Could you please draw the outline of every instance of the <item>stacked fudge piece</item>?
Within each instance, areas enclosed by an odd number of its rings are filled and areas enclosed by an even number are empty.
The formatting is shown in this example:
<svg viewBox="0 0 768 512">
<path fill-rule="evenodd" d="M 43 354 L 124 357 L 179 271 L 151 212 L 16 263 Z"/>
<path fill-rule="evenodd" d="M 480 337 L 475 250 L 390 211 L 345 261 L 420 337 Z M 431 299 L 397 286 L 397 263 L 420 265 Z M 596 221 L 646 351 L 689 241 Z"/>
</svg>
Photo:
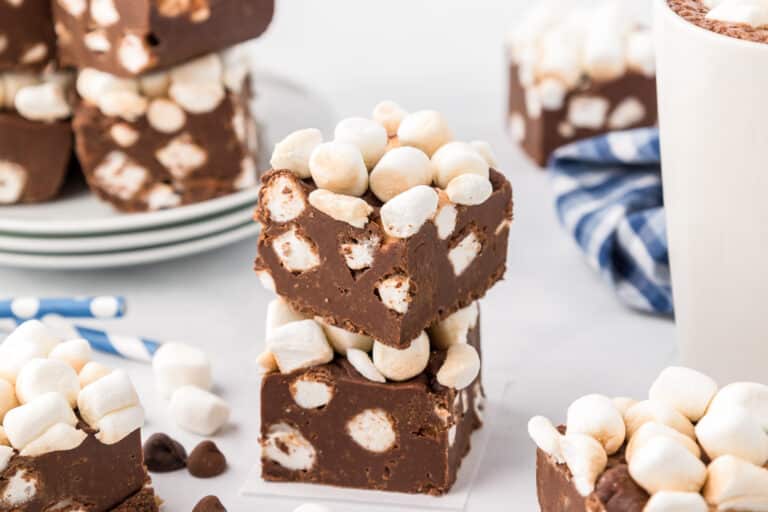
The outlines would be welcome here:
<svg viewBox="0 0 768 512">
<path fill-rule="evenodd" d="M 322 134 L 315 128 L 297 131 L 275 146 L 271 170 L 264 175 L 256 218 L 262 225 L 256 270 L 265 286 L 279 295 L 267 311 L 267 350 L 259 359 L 265 372 L 261 392 L 263 477 L 268 480 L 328 484 L 337 486 L 439 495 L 450 491 L 463 457 L 469 452 L 471 433 L 481 427 L 484 397 L 480 374 L 480 335 L 478 299 L 504 274 L 509 227 L 512 217 L 512 191 L 509 182 L 498 172 L 488 143 L 455 141 L 443 116 L 434 110 L 409 113 L 390 101 L 376 106 L 372 118 L 349 118 L 338 123 L 332 142 L 323 142 Z"/>
<path fill-rule="evenodd" d="M 511 134 L 533 161 L 540 165 L 546 164 L 553 151 L 569 142 L 598 135 L 607 131 L 654 125 L 657 121 L 657 107 L 655 77 L 655 54 L 650 30 L 637 24 L 622 9 L 621 2 L 607 0 L 589 5 L 583 2 L 540 2 L 510 36 L 507 49 L 510 73 L 509 86 L 509 127 Z"/>
<path fill-rule="evenodd" d="M 257 133 L 249 111 L 251 92 L 247 55 L 238 44 L 261 35 L 273 16 L 273 0 L 233 0 L 224 2 L 204 0 L 55 0 L 53 10 L 61 64 L 78 67 L 77 90 L 82 100 L 76 110 L 74 121 L 77 156 L 91 189 L 119 210 L 131 212 L 170 208 L 221 196 L 255 184 Z"/>
<path fill-rule="evenodd" d="M 57 196 L 70 164 L 72 152 L 72 133 L 69 121 L 73 104 L 71 76 L 53 71 L 52 63 L 55 56 L 55 45 L 50 0 L 15 0 L 0 2 L 0 205 L 45 201 Z"/>
<path fill-rule="evenodd" d="M 610 398 L 603 395 L 588 395 L 573 402 L 567 411 L 567 424 L 556 429 L 547 418 L 537 417 L 529 422 L 529 432 L 538 447 L 536 483 L 542 512 L 672 512 L 757 511 L 768 510 L 768 386 L 744 382 L 731 384 L 722 388 L 711 378 L 689 368 L 672 367 L 664 370 L 650 388 L 648 399 L 639 402 L 628 398 Z"/>
<path fill-rule="evenodd" d="M 20 325 L 0 346 L 0 495 L 0 512 L 85 511 L 156 512 L 159 507 L 143 461 L 140 430 L 144 422 L 144 413 L 131 381 L 123 371 L 110 369 L 90 360 L 90 345 L 81 339 L 60 342 L 37 320 Z"/>
</svg>

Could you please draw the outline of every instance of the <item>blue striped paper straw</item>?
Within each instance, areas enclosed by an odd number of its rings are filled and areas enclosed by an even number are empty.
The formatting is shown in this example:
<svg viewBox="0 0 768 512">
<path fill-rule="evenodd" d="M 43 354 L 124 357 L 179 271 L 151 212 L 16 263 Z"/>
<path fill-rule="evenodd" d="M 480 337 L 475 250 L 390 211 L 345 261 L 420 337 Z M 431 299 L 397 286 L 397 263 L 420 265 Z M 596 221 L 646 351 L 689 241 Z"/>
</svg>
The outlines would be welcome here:
<svg viewBox="0 0 768 512">
<path fill-rule="evenodd" d="M 94 297 L 52 298 L 20 297 L 0 300 L 0 318 L 11 318 L 20 320 L 39 319 L 47 315 L 53 314 L 70 318 L 94 318 L 101 319 L 122 317 L 125 313 L 126 303 L 124 297 L 114 296 L 98 296 Z"/>
<path fill-rule="evenodd" d="M 55 315 L 48 315 L 41 320 L 60 337 L 64 339 L 82 338 L 88 341 L 93 349 L 105 353 L 140 362 L 151 362 L 154 354 L 160 346 L 160 342 L 146 338 L 113 334 L 97 329 L 72 324 L 63 318 Z"/>
</svg>

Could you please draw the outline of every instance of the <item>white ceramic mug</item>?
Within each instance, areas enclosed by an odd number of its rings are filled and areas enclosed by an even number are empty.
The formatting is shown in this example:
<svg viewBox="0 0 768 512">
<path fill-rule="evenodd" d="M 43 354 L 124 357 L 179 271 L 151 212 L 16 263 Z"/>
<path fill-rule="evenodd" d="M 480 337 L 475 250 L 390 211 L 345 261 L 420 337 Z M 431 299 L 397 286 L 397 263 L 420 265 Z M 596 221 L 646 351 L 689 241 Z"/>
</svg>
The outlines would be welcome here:
<svg viewBox="0 0 768 512">
<path fill-rule="evenodd" d="M 746 380 L 768 383 L 768 45 L 746 41 L 717 34 L 699 27 L 677 15 L 668 5 L 667 0 L 654 0 L 663 180 L 677 326 L 677 335 L 682 363 L 709 373 L 722 382 Z"/>
</svg>

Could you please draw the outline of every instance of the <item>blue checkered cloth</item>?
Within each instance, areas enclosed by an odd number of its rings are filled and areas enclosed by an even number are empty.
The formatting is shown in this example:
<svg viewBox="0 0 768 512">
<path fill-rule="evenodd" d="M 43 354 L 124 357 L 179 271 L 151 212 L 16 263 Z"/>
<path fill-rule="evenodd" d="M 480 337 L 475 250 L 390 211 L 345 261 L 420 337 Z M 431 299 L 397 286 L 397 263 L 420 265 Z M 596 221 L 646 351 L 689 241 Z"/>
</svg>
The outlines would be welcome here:
<svg viewBox="0 0 768 512">
<path fill-rule="evenodd" d="M 669 266 L 667 238 L 660 171 L 659 131 L 654 127 L 620 132 L 616 132 L 571 144 L 557 150 L 550 161 L 557 212 L 562 223 L 585 253 L 589 263 L 612 285 L 623 302 L 639 310 L 672 315 L 673 305 Z"/>
</svg>

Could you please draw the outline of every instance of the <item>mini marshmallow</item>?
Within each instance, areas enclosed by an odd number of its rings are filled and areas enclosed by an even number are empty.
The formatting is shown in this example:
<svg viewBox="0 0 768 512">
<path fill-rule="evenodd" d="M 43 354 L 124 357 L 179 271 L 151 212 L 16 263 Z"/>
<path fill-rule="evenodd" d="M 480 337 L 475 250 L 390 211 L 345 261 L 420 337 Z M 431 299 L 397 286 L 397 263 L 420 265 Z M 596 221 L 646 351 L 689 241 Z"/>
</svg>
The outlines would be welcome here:
<svg viewBox="0 0 768 512">
<path fill-rule="evenodd" d="M 38 397 L 51 392 L 59 392 L 66 398 L 72 408 L 76 404 L 78 395 L 80 391 L 80 384 L 77 374 L 71 366 L 61 360 L 36 358 L 28 362 L 19 372 L 16 382 L 16 394 L 20 403 L 25 404 L 30 402 Z"/>
<path fill-rule="evenodd" d="M 97 104 L 103 115 L 110 117 L 119 117 L 130 122 L 134 122 L 144 115 L 147 111 L 148 103 L 147 99 L 141 96 L 137 92 L 126 90 L 114 90 L 103 93 L 98 99 Z"/>
<path fill-rule="evenodd" d="M 118 60 L 122 67 L 132 74 L 138 74 L 146 68 L 150 62 L 150 53 L 144 40 L 136 34 L 128 34 L 123 37 L 118 46 L 117 53 Z"/>
<path fill-rule="evenodd" d="M 379 236 L 375 235 L 371 235 L 358 241 L 350 242 L 341 244 L 340 251 L 345 260 L 346 265 L 352 270 L 362 270 L 371 267 L 374 262 L 376 254 L 381 244 L 381 240 Z"/>
<path fill-rule="evenodd" d="M 358 147 L 352 144 L 343 142 L 329 142 L 321 144 L 315 148 L 310 157 L 309 166 L 312 177 L 317 186 L 337 193 L 355 196 L 362 196 L 368 188 L 368 171 L 361 152 Z"/>
<path fill-rule="evenodd" d="M 594 490 L 597 479 L 604 471 L 607 465 L 607 456 L 602 445 L 592 437 L 586 435 L 569 433 L 561 439 L 560 443 L 564 460 L 572 474 L 574 487 L 584 497 L 589 496 Z"/>
<path fill-rule="evenodd" d="M 211 112 L 217 108 L 220 103 L 224 100 L 226 93 L 223 86 L 217 83 L 199 83 L 177 82 L 171 85 L 169 91 L 169 97 L 186 111 L 193 114 L 202 114 Z"/>
<path fill-rule="evenodd" d="M 95 428 L 100 420 L 110 413 L 134 406 L 140 405 L 138 396 L 132 383 L 127 374 L 122 370 L 114 370 L 114 371 L 83 388 L 78 397 L 77 404 L 80 415 L 86 423 Z"/>
<path fill-rule="evenodd" d="M 600 442 L 604 447 L 608 456 L 616 453 L 624 443 L 626 432 L 624 422 L 621 414 L 615 406 L 610 398 L 602 395 L 592 394 L 578 399 L 571 404 L 567 413 L 567 432 L 588 435 Z"/>
<path fill-rule="evenodd" d="M 64 362 L 74 369 L 74 371 L 79 373 L 92 357 L 92 350 L 88 341 L 82 338 L 78 338 L 63 342 L 54 347 L 49 354 L 49 358 L 59 360 Z"/>
<path fill-rule="evenodd" d="M 319 323 L 323 329 L 327 339 L 330 343 L 336 352 L 342 355 L 346 355 L 348 350 L 353 348 L 361 350 L 365 352 L 370 352 L 373 346 L 373 339 L 369 336 L 349 331 L 325 322 L 322 318 L 315 317 L 315 321 Z"/>
<path fill-rule="evenodd" d="M 489 179 L 473 174 L 464 174 L 458 176 L 450 181 L 445 190 L 451 202 L 461 205 L 478 205 L 483 203 L 493 194 L 493 189 Z"/>
<path fill-rule="evenodd" d="M 449 203 L 441 205 L 434 219 L 434 223 L 437 229 L 439 238 L 442 240 L 447 240 L 452 235 L 455 230 L 458 213 L 456 206 L 452 204 Z"/>
<path fill-rule="evenodd" d="M 81 97 L 93 104 L 97 104 L 104 93 L 116 91 L 125 91 L 138 92 L 138 84 L 136 80 L 120 78 L 91 68 L 85 68 L 79 72 L 76 81 L 76 90 Z"/>
<path fill-rule="evenodd" d="M 628 409 L 624 416 L 627 429 L 627 434 L 629 438 L 644 424 L 648 422 L 657 422 L 668 426 L 695 440 L 694 427 L 690 421 L 678 411 L 661 402 L 646 400 L 638 403 Z"/>
<path fill-rule="evenodd" d="M 162 98 L 158 98 L 152 100 L 149 104 L 147 112 L 147 119 L 152 128 L 162 133 L 170 134 L 178 132 L 184 125 L 186 121 L 186 115 L 182 109 L 175 103 L 169 100 Z"/>
<path fill-rule="evenodd" d="M 267 291 L 274 293 L 276 293 L 276 285 L 273 278 L 271 274 L 268 270 L 258 270 L 255 272 L 263 288 Z"/>
<path fill-rule="evenodd" d="M 353 144 L 360 150 L 366 165 L 368 169 L 372 169 L 384 154 L 387 148 L 388 140 L 388 135 L 386 129 L 377 122 L 363 118 L 347 118 L 338 123 L 335 129 L 335 140 L 339 142 Z"/>
<path fill-rule="evenodd" d="M 346 356 L 351 365 L 364 377 L 369 380 L 374 382 L 385 383 L 386 379 L 376 367 L 368 353 L 368 352 L 355 348 L 349 348 L 346 352 Z"/>
<path fill-rule="evenodd" d="M 652 495 L 662 491 L 697 492 L 701 490 L 707 477 L 707 470 L 703 462 L 681 444 L 669 438 L 661 436 L 650 439 L 640 450 L 636 451 L 629 465 L 629 472 L 635 482 Z"/>
<path fill-rule="evenodd" d="M 308 199 L 310 204 L 315 208 L 336 220 L 346 223 L 361 230 L 367 225 L 370 215 L 374 210 L 366 201 L 357 197 L 339 194 L 323 189 L 317 189 L 310 193 Z"/>
<path fill-rule="evenodd" d="M 411 146 L 419 149 L 431 157 L 439 148 L 452 140 L 453 136 L 447 122 L 441 113 L 433 110 L 424 110 L 406 115 L 402 120 L 397 132 L 397 136 L 402 146 Z"/>
<path fill-rule="evenodd" d="M 435 170 L 435 183 L 441 188 L 445 189 L 452 180 L 457 177 L 464 174 L 475 174 L 486 179 L 489 178 L 490 167 L 487 161 L 469 144 L 462 142 L 452 142 L 443 146 L 432 155 L 432 160 Z"/>
<path fill-rule="evenodd" d="M 397 439 L 397 434 L 395 430 L 393 420 L 388 413 L 381 409 L 367 409 L 350 419 L 346 427 L 347 432 L 356 443 L 365 449 L 371 452 L 380 454 L 388 451 L 395 446 Z"/>
<path fill-rule="evenodd" d="M 0 444 L 0 473 L 5 471 L 11 459 L 15 454 L 14 448 Z"/>
<path fill-rule="evenodd" d="M 289 170 L 302 179 L 311 177 L 309 162 L 312 153 L 323 141 L 323 137 L 321 131 L 317 129 L 312 128 L 294 131 L 281 141 L 275 145 L 270 162 L 273 169 L 279 170 L 284 169 Z"/>
<path fill-rule="evenodd" d="M 374 341 L 373 350 L 373 361 L 376 368 L 388 379 L 399 382 L 408 380 L 423 372 L 426 368 L 429 361 L 430 351 L 429 337 L 423 331 L 407 348 L 401 349 L 388 346 L 378 341 Z"/>
<path fill-rule="evenodd" d="M 291 272 L 299 272 L 308 271 L 313 269 L 320 265 L 320 261 L 318 250 L 314 244 L 306 238 L 299 234 L 295 226 L 291 226 L 289 230 L 273 239 L 272 247 L 284 267 Z"/>
<path fill-rule="evenodd" d="M 635 453 L 639 450 L 650 440 L 656 437 L 665 437 L 677 442 L 682 445 L 697 458 L 701 458 L 701 450 L 697 442 L 689 437 L 666 425 L 660 423 L 648 422 L 638 429 L 630 439 L 625 452 L 625 457 L 628 462 L 632 459 Z"/>
<path fill-rule="evenodd" d="M 559 79 L 550 77 L 543 80 L 535 86 L 535 90 L 542 108 L 551 111 L 558 111 L 562 109 L 567 92 L 566 85 Z"/>
<path fill-rule="evenodd" d="M 98 421 L 96 427 L 99 431 L 96 435 L 97 439 L 104 444 L 111 445 L 119 442 L 143 426 L 145 419 L 145 413 L 143 408 L 139 405 L 130 407 L 109 413 Z"/>
<path fill-rule="evenodd" d="M 642 512 L 709 512 L 709 507 L 701 494 L 694 492 L 682 492 L 662 491 L 652 496 L 644 508 Z"/>
<path fill-rule="evenodd" d="M 91 0 L 90 5 L 90 17 L 95 23 L 101 26 L 109 26 L 115 24 L 120 20 L 120 16 L 116 8 L 113 0 Z"/>
<path fill-rule="evenodd" d="M 259 372 L 261 375 L 272 373 L 278 371 L 278 366 L 273 354 L 268 351 L 264 351 L 257 356 L 256 361 Z"/>
<path fill-rule="evenodd" d="M 206 390 L 210 390 L 212 386 L 212 373 L 210 361 L 204 352 L 196 347 L 180 343 L 165 343 L 158 349 L 153 358 L 152 364 L 157 388 L 163 397 L 169 398 L 175 390 L 183 386 L 190 385 Z"/>
<path fill-rule="evenodd" d="M 470 142 L 471 147 L 481 156 L 483 157 L 491 168 L 495 168 L 498 167 L 498 161 L 494 151 L 491 145 L 487 141 L 479 140 L 474 141 Z"/>
<path fill-rule="evenodd" d="M 0 424 L 0 446 L 10 446 L 10 444 L 7 436 L 3 427 Z M 1 417 L 0 419 L 0 423 L 2 421 Z"/>
<path fill-rule="evenodd" d="M 419 232 L 426 222 L 434 217 L 437 211 L 438 201 L 438 193 L 429 186 L 420 185 L 412 188 L 392 198 L 381 207 L 380 214 L 384 230 L 388 235 L 398 238 L 408 238 Z"/>
<path fill-rule="evenodd" d="M 88 435 L 85 432 L 65 423 L 57 423 L 49 428 L 40 436 L 28 444 L 24 449 L 20 451 L 20 456 L 33 457 L 58 451 L 65 451 L 74 449 L 81 445 Z"/>
<path fill-rule="evenodd" d="M 448 257 L 456 276 L 460 276 L 464 272 L 480 253 L 482 249 L 482 244 L 473 230 L 465 236 L 458 244 L 449 251 Z"/>
<path fill-rule="evenodd" d="M 273 331 L 278 328 L 289 323 L 304 320 L 308 317 L 293 309 L 282 297 L 277 297 L 268 303 L 266 318 L 266 337 L 268 338 Z"/>
<path fill-rule="evenodd" d="M 746 410 L 740 407 L 733 406 L 729 408 L 723 407 L 707 413 L 695 427 L 698 441 L 711 460 L 724 455 L 733 455 L 759 466 L 765 465 L 768 461 L 768 435 L 759 421 Z"/>
<path fill-rule="evenodd" d="M 581 66 L 582 54 L 582 48 L 572 31 L 562 28 L 547 31 L 541 39 L 539 50 L 535 64 L 536 78 L 551 77 L 559 79 L 570 88 L 575 87 L 578 83 L 582 74 Z"/>
<path fill-rule="evenodd" d="M 395 275 L 387 278 L 376 285 L 376 289 L 383 304 L 388 308 L 400 314 L 405 314 L 410 306 L 411 298 L 409 293 L 410 287 L 410 280 L 407 276 L 401 275 Z"/>
<path fill-rule="evenodd" d="M 616 79 L 622 76 L 626 71 L 625 49 L 626 31 L 621 19 L 621 13 L 618 4 L 610 2 L 603 2 L 593 14 L 593 20 L 594 26 L 588 31 L 584 44 L 584 59 L 583 64 L 588 74 L 597 81 L 607 81 Z"/>
<path fill-rule="evenodd" d="M 619 130 L 626 129 L 641 122 L 646 117 L 646 107 L 637 97 L 628 97 L 621 101 L 614 109 L 611 113 L 608 119 L 608 127 L 612 130 Z"/>
<path fill-rule="evenodd" d="M 766 510 L 765 505 L 768 505 L 768 469 L 759 467 L 733 456 L 724 456 L 716 459 L 710 464 L 707 471 L 708 477 L 703 494 L 708 503 L 718 506 L 718 510 Z M 762 507 L 754 508 L 747 503 L 749 499 L 762 502 Z"/>
<path fill-rule="evenodd" d="M 15 163 L 7 161 L 0 161 L 0 181 L 2 181 L 2 186 L 0 186 L 0 205 L 9 204 L 13 204 L 19 201 L 25 189 L 28 178 L 28 174 L 25 168 Z"/>
<path fill-rule="evenodd" d="M 433 182 L 434 172 L 432 163 L 427 155 L 419 149 L 412 147 L 399 147 L 387 152 L 376 165 L 370 176 L 370 189 L 380 200 L 385 202 L 414 187 L 421 185 L 429 185 Z"/>
<path fill-rule="evenodd" d="M 225 425 L 229 419 L 230 413 L 230 407 L 224 400 L 209 392 L 193 386 L 184 386 L 175 391 L 170 402 L 170 412 L 178 426 L 190 432 L 204 436 L 213 435 Z"/>
<path fill-rule="evenodd" d="M 315 448 L 302 434 L 299 430 L 285 423 L 279 423 L 270 426 L 267 434 L 262 441 L 263 454 L 266 459 L 272 461 L 289 470 L 296 471 L 310 471 L 315 465 L 317 454 Z"/>
<path fill-rule="evenodd" d="M 597 130 L 601 129 L 605 125 L 608 111 L 610 104 L 607 99 L 600 97 L 582 95 L 573 97 L 570 101 L 568 110 L 567 119 L 572 126 L 578 128 Z"/>
<path fill-rule="evenodd" d="M 159 71 L 142 75 L 138 78 L 140 90 L 145 95 L 151 98 L 159 98 L 164 97 L 167 95 L 170 84 L 170 74 L 165 71 Z"/>
<path fill-rule="evenodd" d="M 34 352 L 40 357 L 47 357 L 48 355 L 59 342 L 59 340 L 50 329 L 38 320 L 28 320 L 21 324 L 10 334 L 0 346 L 2 350 L 9 349 L 15 349 L 25 347 L 34 347 Z"/>
<path fill-rule="evenodd" d="M 85 364 L 78 375 L 81 387 L 84 388 L 90 384 L 110 374 L 113 370 L 97 362 L 92 361 Z"/>
<path fill-rule="evenodd" d="M 616 397 L 612 400 L 615 406 L 620 412 L 623 417 L 630 408 L 638 403 L 638 401 L 630 397 Z"/>
<path fill-rule="evenodd" d="M 323 331 L 319 324 L 312 319 L 288 323 L 275 329 L 271 332 L 266 341 L 268 349 L 274 356 L 281 373 L 286 374 L 298 370 L 328 363 L 333 360 L 334 352 L 327 340 Z"/>
<path fill-rule="evenodd" d="M 718 384 L 710 377 L 692 369 L 681 367 L 669 367 L 662 371 L 652 385 L 649 392 L 649 399 L 663 403 L 677 410 L 693 422 L 697 422 L 705 413 L 712 399 L 718 391 Z"/>
<path fill-rule="evenodd" d="M 477 326 L 479 315 L 479 307 L 477 302 L 474 302 L 468 306 L 455 312 L 444 319 L 432 325 L 429 329 L 430 338 L 433 345 L 440 350 L 446 350 L 456 344 L 466 344 L 469 332 Z"/>
<path fill-rule="evenodd" d="M 6 414 L 3 423 L 5 433 L 12 446 L 18 450 L 22 450 L 29 444 L 42 435 L 51 427 L 61 422 L 74 427 L 78 421 L 66 398 L 61 393 L 52 392 L 40 396 L 28 403 L 13 409 Z"/>
<path fill-rule="evenodd" d="M 472 346 L 468 344 L 454 344 L 448 349 L 446 358 L 439 370 L 436 377 L 438 382 L 442 385 L 451 388 L 459 390 L 465 389 L 474 382 L 480 372 L 481 361 L 477 350 Z"/>
<path fill-rule="evenodd" d="M 396 103 L 392 101 L 383 101 L 375 106 L 372 115 L 372 119 L 384 127 L 389 137 L 393 137 L 397 135 L 398 130 L 402 121 L 408 114 L 405 110 Z"/>
<path fill-rule="evenodd" d="M 0 423 L 1 423 L 6 413 L 19 405 L 13 385 L 4 379 L 0 378 Z"/>
<path fill-rule="evenodd" d="M 541 416 L 532 417 L 528 424 L 528 433 L 539 449 L 550 456 L 559 464 L 566 463 L 562 452 L 561 443 L 562 436 L 549 419 Z"/>
<path fill-rule="evenodd" d="M 220 83 L 223 75 L 223 66 L 221 58 L 216 53 L 211 53 L 172 68 L 169 72 L 171 83 Z"/>
<path fill-rule="evenodd" d="M 20 90 L 17 94 L 14 100 L 15 107 L 19 114 L 30 120 L 51 122 L 69 117 L 72 112 L 70 105 L 65 96 L 65 92 L 62 87 L 54 83 L 47 83 L 38 85 L 26 87 Z"/>
<path fill-rule="evenodd" d="M 331 400 L 333 396 L 333 388 L 328 384 L 314 379 L 310 376 L 305 375 L 294 381 L 290 386 L 290 391 L 295 403 L 305 409 L 315 409 L 326 406 Z"/>
<path fill-rule="evenodd" d="M 305 192 L 299 183 L 288 175 L 279 175 L 270 180 L 268 184 L 263 188 L 261 200 L 267 209 L 271 220 L 280 223 L 288 222 L 297 218 L 303 213 L 306 208 Z"/>
<path fill-rule="evenodd" d="M 656 54 L 654 46 L 653 35 L 650 30 L 637 30 L 628 35 L 626 50 L 627 63 L 630 69 L 641 73 L 648 77 L 653 77 L 656 73 Z"/>
<path fill-rule="evenodd" d="M 709 406 L 707 413 L 716 413 L 722 408 L 726 409 L 734 406 L 744 408 L 760 422 L 764 430 L 768 431 L 768 386 L 762 384 L 741 382 L 743 383 L 733 383 L 721 389 L 714 398 Z"/>
</svg>

